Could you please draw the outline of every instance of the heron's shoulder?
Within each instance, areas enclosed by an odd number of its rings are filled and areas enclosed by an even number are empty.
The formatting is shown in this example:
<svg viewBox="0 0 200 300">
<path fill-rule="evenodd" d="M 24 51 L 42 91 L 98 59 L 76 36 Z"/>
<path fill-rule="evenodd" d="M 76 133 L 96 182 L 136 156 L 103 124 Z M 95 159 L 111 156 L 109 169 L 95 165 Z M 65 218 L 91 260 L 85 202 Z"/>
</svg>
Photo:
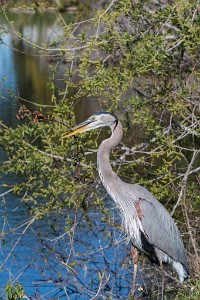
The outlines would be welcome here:
<svg viewBox="0 0 200 300">
<path fill-rule="evenodd" d="M 154 194 L 152 194 L 144 187 L 138 184 L 129 184 L 129 190 L 132 194 L 133 193 L 139 198 L 147 200 L 151 202 L 155 202 L 154 201 L 158 202 L 158 200 L 152 195 Z"/>
<path fill-rule="evenodd" d="M 141 200 L 145 200 L 153 205 L 156 210 L 164 213 L 166 212 L 166 208 L 155 198 L 153 194 L 152 194 L 144 187 L 138 184 L 129 184 L 129 186 L 127 186 L 127 188 L 129 196 L 130 197 L 136 202 Z"/>
</svg>

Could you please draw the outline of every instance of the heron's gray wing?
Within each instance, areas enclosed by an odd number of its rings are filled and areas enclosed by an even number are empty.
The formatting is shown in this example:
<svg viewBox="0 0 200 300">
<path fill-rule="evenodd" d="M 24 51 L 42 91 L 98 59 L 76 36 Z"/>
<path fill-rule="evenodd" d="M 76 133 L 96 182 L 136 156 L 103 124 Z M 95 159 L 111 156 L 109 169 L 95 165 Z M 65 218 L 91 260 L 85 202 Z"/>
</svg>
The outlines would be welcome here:
<svg viewBox="0 0 200 300">
<path fill-rule="evenodd" d="M 184 252 L 184 248 L 182 240 L 180 234 L 176 225 L 172 218 L 164 207 L 153 197 L 156 201 L 153 203 L 145 199 L 140 198 L 137 204 L 139 216 L 144 231 L 148 239 L 149 243 L 153 244 L 157 248 L 161 250 L 167 254 L 176 261 L 180 261 L 183 265 L 187 265 Z"/>
</svg>

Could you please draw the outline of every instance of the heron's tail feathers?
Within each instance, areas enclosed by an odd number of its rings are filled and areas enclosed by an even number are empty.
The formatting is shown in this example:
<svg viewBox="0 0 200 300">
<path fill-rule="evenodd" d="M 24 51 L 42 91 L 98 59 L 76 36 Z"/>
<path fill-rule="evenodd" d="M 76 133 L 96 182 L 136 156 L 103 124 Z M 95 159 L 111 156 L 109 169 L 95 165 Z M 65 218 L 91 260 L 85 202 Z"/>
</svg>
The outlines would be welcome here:
<svg viewBox="0 0 200 300">
<path fill-rule="evenodd" d="M 177 273 L 179 277 L 180 283 L 183 283 L 186 278 L 187 280 L 189 273 L 189 272 L 187 268 L 183 266 L 180 262 L 173 261 L 172 264 L 173 267 Z"/>
</svg>

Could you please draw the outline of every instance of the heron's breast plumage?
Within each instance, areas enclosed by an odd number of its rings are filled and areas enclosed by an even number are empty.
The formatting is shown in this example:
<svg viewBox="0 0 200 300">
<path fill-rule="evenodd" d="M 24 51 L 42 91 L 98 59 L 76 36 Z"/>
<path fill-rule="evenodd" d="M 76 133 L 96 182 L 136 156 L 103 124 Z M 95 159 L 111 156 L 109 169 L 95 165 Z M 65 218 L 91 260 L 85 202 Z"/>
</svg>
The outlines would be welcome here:
<svg viewBox="0 0 200 300">
<path fill-rule="evenodd" d="M 141 233 L 143 230 L 142 225 L 136 209 L 136 206 L 138 199 L 132 196 L 132 197 L 133 198 L 129 199 L 128 190 L 128 184 L 126 188 L 122 188 L 121 182 L 122 182 L 120 178 L 113 172 L 112 176 L 116 179 L 114 180 L 110 180 L 109 185 L 107 180 L 105 183 L 103 178 L 102 181 L 109 194 L 114 201 L 117 205 L 118 210 L 119 210 L 122 221 L 122 225 L 126 234 L 127 238 L 127 241 L 132 241 L 132 242 L 138 249 L 142 251 L 144 249 L 142 248 Z"/>
</svg>

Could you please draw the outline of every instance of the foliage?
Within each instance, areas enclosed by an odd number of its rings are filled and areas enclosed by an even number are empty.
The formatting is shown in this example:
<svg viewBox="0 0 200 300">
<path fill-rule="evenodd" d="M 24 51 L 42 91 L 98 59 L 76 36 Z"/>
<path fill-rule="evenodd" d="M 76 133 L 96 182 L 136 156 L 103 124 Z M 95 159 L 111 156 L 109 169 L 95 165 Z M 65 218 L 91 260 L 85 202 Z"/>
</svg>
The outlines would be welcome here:
<svg viewBox="0 0 200 300">
<path fill-rule="evenodd" d="M 195 300 L 199 299 L 200 295 L 200 284 L 199 280 L 194 280 L 190 282 L 190 286 L 185 291 L 184 289 L 182 290 L 177 294 L 175 299 L 188 300 Z"/>
<path fill-rule="evenodd" d="M 14 285 L 13 286 L 11 281 L 9 281 L 6 286 L 5 289 L 6 296 L 8 300 L 15 300 L 22 299 L 23 295 L 24 297 L 24 293 L 23 286 L 19 283 L 17 283 Z"/>
<path fill-rule="evenodd" d="M 198 211 L 200 203 L 199 192 L 200 131 L 199 108 L 199 81 L 198 72 L 199 50 L 198 2 L 185 0 L 156 6 L 150 1 L 139 1 L 122 0 L 111 2 L 107 9 L 97 11 L 94 18 L 89 19 L 85 29 L 83 22 L 68 25 L 62 24 L 64 38 L 39 48 L 45 53 L 54 50 L 60 58 L 60 62 L 65 62 L 64 89 L 57 90 L 52 82 L 52 100 L 55 107 L 52 113 L 52 118 L 45 122 L 26 121 L 15 129 L 6 128 L 3 124 L 0 129 L 0 144 L 5 150 L 7 158 L 0 168 L 2 174 L 19 174 L 21 179 L 13 188 L 15 193 L 23 194 L 23 201 L 29 205 L 34 216 L 41 218 L 54 212 L 61 215 L 66 208 L 85 213 L 94 208 L 100 212 L 103 220 L 110 223 L 109 214 L 103 201 L 104 195 L 99 188 L 99 178 L 95 176 L 96 163 L 89 163 L 89 158 L 84 153 L 84 149 L 97 149 L 98 137 L 88 133 L 78 137 L 62 140 L 61 135 L 75 125 L 74 104 L 82 99 L 95 99 L 102 110 L 116 111 L 123 123 L 125 131 L 123 143 L 114 153 L 115 161 L 113 166 L 119 175 L 131 182 L 136 182 L 146 186 L 173 214 L 177 220 L 187 246 L 188 254 L 192 276 L 200 275 L 200 265 L 198 249 L 199 219 Z M 74 223 L 69 214 L 66 218 L 66 231 L 70 231 Z M 92 220 L 87 216 L 87 222 L 92 225 Z M 108 227 L 104 232 L 107 237 Z M 22 36 L 15 32 L 20 39 Z"/>
</svg>

